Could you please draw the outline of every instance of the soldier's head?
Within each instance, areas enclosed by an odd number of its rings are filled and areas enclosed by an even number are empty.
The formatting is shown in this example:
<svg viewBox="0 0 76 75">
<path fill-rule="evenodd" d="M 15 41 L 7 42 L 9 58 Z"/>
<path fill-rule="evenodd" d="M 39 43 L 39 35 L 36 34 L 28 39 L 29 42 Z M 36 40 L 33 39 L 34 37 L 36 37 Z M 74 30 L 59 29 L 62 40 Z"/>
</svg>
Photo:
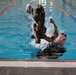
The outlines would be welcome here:
<svg viewBox="0 0 76 75">
<path fill-rule="evenodd" d="M 67 35 L 66 37 L 66 34 L 62 33 L 60 34 L 59 34 L 57 38 L 56 37 L 55 42 L 59 45 L 63 45 L 65 43 Z"/>
</svg>

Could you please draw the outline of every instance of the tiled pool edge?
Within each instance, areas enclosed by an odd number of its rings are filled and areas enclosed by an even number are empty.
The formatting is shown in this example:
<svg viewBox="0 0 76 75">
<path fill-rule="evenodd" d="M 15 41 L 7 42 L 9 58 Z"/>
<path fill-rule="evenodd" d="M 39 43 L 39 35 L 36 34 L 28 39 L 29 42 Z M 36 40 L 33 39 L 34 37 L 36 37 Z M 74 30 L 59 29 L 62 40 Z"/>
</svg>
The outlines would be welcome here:
<svg viewBox="0 0 76 75">
<path fill-rule="evenodd" d="M 73 68 L 71 67 L 76 68 L 76 60 L 34 60 L 30 59 L 32 60 L 19 59 L 0 59 L 0 67 L 26 67 L 24 68 L 33 67 L 62 67 L 66 68 L 64 67 L 71 68 Z"/>
</svg>

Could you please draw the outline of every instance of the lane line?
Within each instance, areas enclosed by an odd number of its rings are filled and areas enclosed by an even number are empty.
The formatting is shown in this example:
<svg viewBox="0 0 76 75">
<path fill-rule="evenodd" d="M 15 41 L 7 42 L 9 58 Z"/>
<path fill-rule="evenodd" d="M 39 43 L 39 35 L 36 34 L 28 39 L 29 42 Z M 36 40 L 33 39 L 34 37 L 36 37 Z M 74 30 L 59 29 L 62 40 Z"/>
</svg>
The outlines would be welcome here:
<svg viewBox="0 0 76 75">
<path fill-rule="evenodd" d="M 68 16 L 74 20 L 75 22 L 76 20 L 76 18 L 71 15 L 70 13 L 65 10 L 60 6 L 53 0 L 49 0 L 56 6 L 63 12 Z"/>
<path fill-rule="evenodd" d="M 11 6 L 16 0 L 12 0 L 12 1 L 1 10 L 0 9 L 0 14 L 1 14 Z"/>
</svg>

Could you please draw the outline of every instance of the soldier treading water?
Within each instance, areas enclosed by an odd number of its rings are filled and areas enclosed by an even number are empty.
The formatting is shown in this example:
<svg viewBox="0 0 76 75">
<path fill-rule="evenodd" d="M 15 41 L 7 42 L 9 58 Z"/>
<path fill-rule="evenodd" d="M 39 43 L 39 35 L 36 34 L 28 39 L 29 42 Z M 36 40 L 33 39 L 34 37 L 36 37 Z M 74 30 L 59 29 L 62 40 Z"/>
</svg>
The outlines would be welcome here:
<svg viewBox="0 0 76 75">
<path fill-rule="evenodd" d="M 58 55 L 61 55 L 66 51 L 64 47 L 62 47 L 66 40 L 66 34 L 64 33 L 60 33 L 59 35 L 58 29 L 53 19 L 51 17 L 50 22 L 51 23 L 52 23 L 54 27 L 54 32 L 52 33 L 48 36 L 45 34 L 47 29 L 44 25 L 45 21 L 45 12 L 42 6 L 43 5 L 38 4 L 36 9 L 32 9 L 34 8 L 30 5 L 28 8 L 27 12 L 32 15 L 34 20 L 35 20 L 36 23 L 33 24 L 33 29 L 35 33 L 36 34 L 32 35 L 32 38 L 35 38 L 35 42 L 38 43 L 40 43 L 41 39 L 44 39 L 50 43 L 48 44 L 40 50 L 37 52 L 37 57 L 44 56 L 53 56 L 53 54 L 56 55 L 56 58 L 59 57 L 57 56 L 59 52 L 60 54 Z"/>
<path fill-rule="evenodd" d="M 39 3 L 35 9 L 32 9 L 34 8 L 30 5 L 28 6 L 27 11 L 28 13 L 32 15 L 34 20 L 35 20 L 36 23 L 33 24 L 33 28 L 35 33 L 36 34 L 32 35 L 32 38 L 35 38 L 35 42 L 38 43 L 40 43 L 40 39 L 44 39 L 48 41 L 49 43 L 50 39 L 50 38 L 45 35 L 47 29 L 44 25 L 45 21 L 45 12 L 43 6 L 40 4 Z"/>
<path fill-rule="evenodd" d="M 66 36 L 67 37 L 65 33 L 60 33 L 59 35 L 57 27 L 54 21 L 52 20 L 54 19 L 50 19 L 50 23 L 52 23 L 54 27 L 55 31 L 49 35 L 50 39 L 49 43 L 43 47 L 42 46 L 41 50 L 38 51 L 37 56 L 38 57 L 45 56 L 46 57 L 47 56 L 49 58 L 58 58 L 61 54 L 62 56 L 65 51 L 66 53 L 66 50 L 63 46 L 66 40 Z M 47 39 L 46 38 L 46 40 L 47 40 Z"/>
</svg>

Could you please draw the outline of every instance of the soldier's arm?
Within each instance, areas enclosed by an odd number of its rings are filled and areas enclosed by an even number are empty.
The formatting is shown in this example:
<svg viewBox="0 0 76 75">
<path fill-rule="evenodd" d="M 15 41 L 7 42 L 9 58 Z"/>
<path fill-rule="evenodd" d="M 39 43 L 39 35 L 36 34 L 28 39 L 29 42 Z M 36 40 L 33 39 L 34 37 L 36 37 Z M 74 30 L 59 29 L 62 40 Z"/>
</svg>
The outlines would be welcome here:
<svg viewBox="0 0 76 75">
<path fill-rule="evenodd" d="M 55 39 L 58 35 L 58 29 L 54 21 L 52 20 L 54 19 L 50 19 L 50 23 L 52 23 L 54 27 L 54 33 Z"/>
</svg>

